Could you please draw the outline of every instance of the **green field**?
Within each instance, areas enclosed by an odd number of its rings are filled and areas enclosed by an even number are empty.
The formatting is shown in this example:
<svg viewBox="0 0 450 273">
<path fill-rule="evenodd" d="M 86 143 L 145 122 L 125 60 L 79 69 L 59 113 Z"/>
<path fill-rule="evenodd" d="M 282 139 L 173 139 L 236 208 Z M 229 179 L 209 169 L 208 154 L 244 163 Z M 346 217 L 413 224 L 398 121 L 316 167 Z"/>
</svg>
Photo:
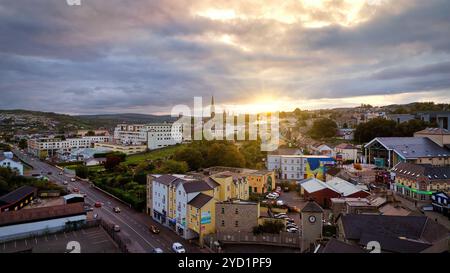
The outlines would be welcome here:
<svg viewBox="0 0 450 273">
<path fill-rule="evenodd" d="M 157 150 L 152 151 L 144 153 L 132 155 L 128 156 L 125 162 L 125 163 L 129 165 L 134 164 L 138 164 L 145 161 L 161 159 L 166 159 L 170 157 L 176 153 L 174 152 L 176 152 L 184 148 L 184 145 L 174 145 L 176 146 L 171 146 Z"/>
</svg>

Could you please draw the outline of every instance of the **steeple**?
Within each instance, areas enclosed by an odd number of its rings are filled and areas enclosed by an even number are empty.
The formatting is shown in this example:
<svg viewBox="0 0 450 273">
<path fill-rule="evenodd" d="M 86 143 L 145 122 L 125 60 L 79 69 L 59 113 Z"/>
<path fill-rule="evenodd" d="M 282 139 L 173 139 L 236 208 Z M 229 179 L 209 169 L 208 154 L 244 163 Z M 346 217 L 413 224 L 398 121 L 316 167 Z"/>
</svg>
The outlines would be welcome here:
<svg viewBox="0 0 450 273">
<path fill-rule="evenodd" d="M 214 96 L 212 96 L 210 109 L 211 113 L 211 118 L 214 118 L 215 116 L 215 111 L 214 100 Z"/>
</svg>

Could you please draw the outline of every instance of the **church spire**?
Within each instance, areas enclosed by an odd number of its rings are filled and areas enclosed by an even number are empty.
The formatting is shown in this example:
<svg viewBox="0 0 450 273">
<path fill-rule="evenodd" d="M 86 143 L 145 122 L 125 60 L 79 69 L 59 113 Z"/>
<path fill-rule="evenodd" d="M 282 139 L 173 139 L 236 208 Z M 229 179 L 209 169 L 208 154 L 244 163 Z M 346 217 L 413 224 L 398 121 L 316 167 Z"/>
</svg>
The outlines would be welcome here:
<svg viewBox="0 0 450 273">
<path fill-rule="evenodd" d="M 215 114 L 215 109 L 214 100 L 214 96 L 212 96 L 211 100 L 211 104 L 210 108 L 211 107 L 210 109 L 211 113 L 211 117 L 214 118 Z"/>
</svg>

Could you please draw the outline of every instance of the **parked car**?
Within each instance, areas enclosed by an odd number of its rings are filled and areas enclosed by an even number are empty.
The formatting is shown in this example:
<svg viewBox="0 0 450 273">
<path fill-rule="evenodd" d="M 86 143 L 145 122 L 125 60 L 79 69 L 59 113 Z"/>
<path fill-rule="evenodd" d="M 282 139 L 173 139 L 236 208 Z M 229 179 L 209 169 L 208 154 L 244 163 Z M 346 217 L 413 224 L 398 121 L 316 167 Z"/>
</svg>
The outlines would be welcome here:
<svg viewBox="0 0 450 273">
<path fill-rule="evenodd" d="M 52 172 L 47 172 L 48 175 L 52 175 Z"/>
<path fill-rule="evenodd" d="M 284 201 L 282 200 L 277 200 L 276 204 L 278 205 L 276 206 L 283 206 L 284 205 Z"/>
<path fill-rule="evenodd" d="M 182 244 L 177 242 L 173 244 L 172 249 L 174 252 L 179 254 L 186 253 L 186 251 Z"/>
<path fill-rule="evenodd" d="M 276 199 L 280 196 L 274 193 L 270 193 L 265 197 L 268 199 Z"/>
<path fill-rule="evenodd" d="M 60 172 L 59 175 L 63 175 L 63 172 Z"/>
<path fill-rule="evenodd" d="M 78 188 L 74 188 L 73 187 L 72 192 L 77 193 L 79 193 L 79 189 Z"/>
<path fill-rule="evenodd" d="M 296 233 L 300 230 L 297 228 L 288 228 L 285 230 L 289 233 Z"/>
<path fill-rule="evenodd" d="M 298 229 L 298 226 L 295 224 L 289 224 L 285 226 L 287 227 L 285 228 L 294 228 Z"/>
<path fill-rule="evenodd" d="M 76 182 L 76 179 L 75 178 L 71 178 L 71 182 Z"/>
<path fill-rule="evenodd" d="M 101 208 L 102 207 L 102 203 L 100 202 L 95 202 L 94 206 L 97 208 Z"/>
<path fill-rule="evenodd" d="M 152 225 L 149 227 L 150 232 L 154 234 L 159 234 L 160 232 L 160 231 L 156 226 Z"/>
<path fill-rule="evenodd" d="M 120 213 L 121 211 L 119 207 L 114 207 L 113 210 L 115 213 Z"/>
<path fill-rule="evenodd" d="M 118 225 L 114 225 L 113 229 L 114 229 L 115 232 L 120 232 L 120 226 Z"/>
<path fill-rule="evenodd" d="M 281 193 L 282 190 L 280 186 L 278 186 L 277 185 L 276 190 L 277 193 Z"/>
<path fill-rule="evenodd" d="M 68 185 L 68 183 L 69 182 L 65 181 L 64 180 L 63 185 Z"/>
<path fill-rule="evenodd" d="M 159 253 L 157 254 L 162 253 L 160 254 L 164 253 L 162 249 L 160 248 L 155 248 L 154 250 L 153 248 L 153 253 Z"/>
</svg>

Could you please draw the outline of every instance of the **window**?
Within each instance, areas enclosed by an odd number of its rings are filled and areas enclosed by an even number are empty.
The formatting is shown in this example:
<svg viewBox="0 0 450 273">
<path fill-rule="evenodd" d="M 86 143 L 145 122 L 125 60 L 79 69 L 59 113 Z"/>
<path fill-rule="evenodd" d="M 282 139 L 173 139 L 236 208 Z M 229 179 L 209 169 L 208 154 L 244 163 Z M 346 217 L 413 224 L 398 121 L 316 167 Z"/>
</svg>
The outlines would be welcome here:
<svg viewBox="0 0 450 273">
<path fill-rule="evenodd" d="M 225 225 L 225 221 L 223 219 L 221 223 L 222 227 L 226 226 Z"/>
<path fill-rule="evenodd" d="M 222 208 L 221 211 L 222 214 L 225 214 L 225 208 Z"/>
<path fill-rule="evenodd" d="M 239 211 L 237 207 L 235 210 L 235 214 L 239 214 Z"/>
<path fill-rule="evenodd" d="M 239 227 L 239 221 L 235 221 L 235 227 Z"/>
</svg>

